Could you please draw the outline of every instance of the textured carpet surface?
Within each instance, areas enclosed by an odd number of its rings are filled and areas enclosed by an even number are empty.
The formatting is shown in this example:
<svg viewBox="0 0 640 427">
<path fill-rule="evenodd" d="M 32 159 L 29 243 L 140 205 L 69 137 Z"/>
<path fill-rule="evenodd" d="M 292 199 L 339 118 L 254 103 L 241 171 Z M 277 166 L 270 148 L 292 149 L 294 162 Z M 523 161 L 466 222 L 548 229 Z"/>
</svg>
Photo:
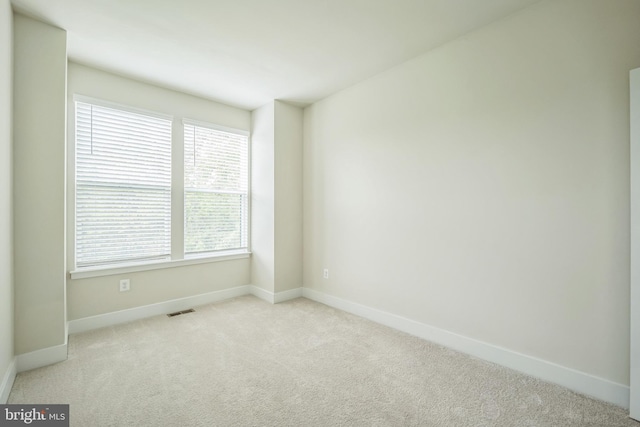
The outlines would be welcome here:
<svg viewBox="0 0 640 427">
<path fill-rule="evenodd" d="M 196 312 L 170 318 L 161 316 L 70 336 L 68 361 L 18 374 L 8 403 L 70 403 L 71 426 L 439 426 L 640 426 L 621 408 L 579 395 L 568 390 L 462 354 L 303 298 L 272 305 L 251 296 L 196 308 Z"/>
</svg>

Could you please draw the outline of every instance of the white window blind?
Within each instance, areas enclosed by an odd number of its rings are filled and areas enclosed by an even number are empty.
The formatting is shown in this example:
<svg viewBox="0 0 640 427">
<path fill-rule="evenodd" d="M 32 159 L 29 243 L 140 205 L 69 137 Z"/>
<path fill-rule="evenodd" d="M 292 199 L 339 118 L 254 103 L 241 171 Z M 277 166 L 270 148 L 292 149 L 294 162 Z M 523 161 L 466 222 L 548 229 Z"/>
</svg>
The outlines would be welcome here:
<svg viewBox="0 0 640 427">
<path fill-rule="evenodd" d="M 171 120 L 94 104 L 76 101 L 76 108 L 76 267 L 84 267 L 115 264 L 165 258 L 170 257 L 171 247 Z"/>
<path fill-rule="evenodd" d="M 192 255 L 219 251 L 246 250 L 248 246 L 248 135 L 241 132 L 226 131 L 185 122 L 184 126 L 185 168 L 185 231 L 184 240 L 185 254 Z"/>
</svg>

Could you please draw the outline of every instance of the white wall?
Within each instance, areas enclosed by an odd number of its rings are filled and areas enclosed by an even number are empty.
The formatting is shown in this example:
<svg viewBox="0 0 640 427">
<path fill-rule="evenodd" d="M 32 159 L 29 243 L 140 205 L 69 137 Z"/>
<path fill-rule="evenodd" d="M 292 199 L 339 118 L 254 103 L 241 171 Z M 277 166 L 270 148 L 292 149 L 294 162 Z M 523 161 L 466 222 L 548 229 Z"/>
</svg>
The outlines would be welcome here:
<svg viewBox="0 0 640 427">
<path fill-rule="evenodd" d="M 15 350 L 19 354 L 64 344 L 66 340 L 65 295 L 65 178 L 66 82 L 66 32 L 62 30 L 20 15 L 14 15 L 14 54 L 13 120 L 14 144 L 13 149 L 14 209 L 13 213 L 14 235 L 15 314 Z"/>
<path fill-rule="evenodd" d="M 640 65 L 640 1 L 556 0 L 540 3 L 410 61 L 311 106 L 304 111 L 304 286 L 625 385 L 629 380 L 629 70 Z M 330 279 L 322 280 L 322 267 L 330 268 Z"/>
<path fill-rule="evenodd" d="M 269 292 L 276 293 L 302 287 L 302 130 L 303 114 L 300 108 L 276 100 L 251 112 L 252 113 L 252 284 Z"/>
<path fill-rule="evenodd" d="M 275 191 L 275 215 L 274 222 L 275 244 L 275 293 L 302 287 L 302 251 L 302 146 L 303 116 L 302 109 L 280 101 L 275 101 L 274 128 L 275 148 L 275 169 L 274 173 Z"/>
<path fill-rule="evenodd" d="M 68 308 L 70 320 L 216 291 L 250 284 L 250 260 L 247 258 L 172 268 L 67 281 L 68 291 Z M 73 96 L 77 94 L 174 116 L 174 153 L 179 155 L 182 151 L 182 128 L 179 124 L 183 117 L 243 130 L 250 130 L 250 115 L 248 111 L 136 81 L 71 62 L 68 69 L 69 167 L 73 171 L 74 104 Z M 70 179 L 68 188 L 69 198 L 67 207 L 70 213 L 68 221 L 68 270 L 73 270 L 73 231 L 75 227 L 73 221 L 73 183 Z M 180 237 L 183 220 L 182 200 L 173 198 L 173 235 Z M 124 293 L 119 292 L 118 283 L 121 278 L 130 278 L 132 290 Z M 183 169 L 173 168 L 174 179 L 182 179 Z M 173 238 L 173 249 L 181 251 L 181 239 Z"/>
<path fill-rule="evenodd" d="M 631 71 L 630 76 L 630 203 L 630 237 L 631 241 L 630 254 L 630 382 L 630 416 L 640 422 L 640 68 Z"/>
<path fill-rule="evenodd" d="M 8 372 L 14 357 L 14 338 L 13 281 L 12 234 L 12 123 L 12 106 L 13 26 L 12 12 L 9 0 L 0 0 L 0 396 L 2 395 L 3 380 Z M 6 402 L 0 397 L 0 404 Z"/>
<path fill-rule="evenodd" d="M 275 288 L 275 179 L 275 141 L 274 137 L 275 127 L 275 103 L 272 102 L 252 111 L 251 164 L 251 248 L 252 252 L 251 273 L 252 284 L 269 292 L 274 292 Z"/>
</svg>

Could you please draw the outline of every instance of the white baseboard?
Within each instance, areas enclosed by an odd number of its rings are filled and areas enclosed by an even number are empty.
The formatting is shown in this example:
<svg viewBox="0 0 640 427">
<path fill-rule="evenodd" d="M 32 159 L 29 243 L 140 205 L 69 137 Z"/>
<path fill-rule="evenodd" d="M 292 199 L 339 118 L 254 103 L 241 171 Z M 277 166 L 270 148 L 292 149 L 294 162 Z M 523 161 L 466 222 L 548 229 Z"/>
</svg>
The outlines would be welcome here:
<svg viewBox="0 0 640 427">
<path fill-rule="evenodd" d="M 16 356 L 17 362 L 17 372 L 22 372 L 38 368 L 67 360 L 67 343 L 65 339 L 65 343 L 60 345 L 46 348 L 27 353 L 20 354 Z"/>
<path fill-rule="evenodd" d="M 11 361 L 0 383 L 0 404 L 6 404 L 14 382 L 17 372 L 17 364 L 15 356 Z"/>
<path fill-rule="evenodd" d="M 284 301 L 302 296 L 302 288 L 281 292 L 275 294 L 252 285 L 245 285 L 232 288 L 148 305 L 72 320 L 68 322 L 68 333 L 72 334 L 115 325 L 153 316 L 164 314 L 237 297 L 244 295 L 251 294 L 272 304 Z"/>
<path fill-rule="evenodd" d="M 303 288 L 301 287 L 290 290 L 274 293 L 261 288 L 251 284 L 250 293 L 255 296 L 263 300 L 273 304 L 282 302 L 293 299 L 298 298 L 303 296 Z"/>
<path fill-rule="evenodd" d="M 303 287 L 293 289 L 279 292 L 275 293 L 274 298 L 274 303 L 278 303 L 298 298 L 303 296 Z"/>
<path fill-rule="evenodd" d="M 250 285 L 249 289 L 249 293 L 263 300 L 272 304 L 275 303 L 275 295 L 274 293 L 261 288 L 254 285 Z"/>
<path fill-rule="evenodd" d="M 339 298 L 307 288 L 303 288 L 303 296 L 310 299 L 393 328 L 471 355 L 521 372 L 546 381 L 557 384 L 572 390 L 628 409 L 630 391 L 628 386 L 620 384 L 550 362 L 457 334 L 393 314 Z"/>
<path fill-rule="evenodd" d="M 68 332 L 72 334 L 128 322 L 149 317 L 187 309 L 193 307 L 207 304 L 249 294 L 250 292 L 250 285 L 245 285 L 232 288 L 163 302 L 89 317 L 73 320 L 68 322 L 69 327 Z"/>
</svg>

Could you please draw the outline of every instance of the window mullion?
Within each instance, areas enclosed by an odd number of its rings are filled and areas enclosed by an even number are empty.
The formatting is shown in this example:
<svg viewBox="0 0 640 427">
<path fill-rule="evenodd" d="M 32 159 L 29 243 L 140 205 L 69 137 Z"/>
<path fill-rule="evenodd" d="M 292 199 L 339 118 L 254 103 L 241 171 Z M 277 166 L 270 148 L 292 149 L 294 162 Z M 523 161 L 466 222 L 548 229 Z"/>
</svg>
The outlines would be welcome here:
<svg viewBox="0 0 640 427">
<path fill-rule="evenodd" d="M 172 180 L 171 203 L 171 259 L 178 260 L 184 258 L 184 233 L 185 229 L 184 224 L 185 219 L 184 214 L 184 149 L 183 145 L 184 135 L 184 129 L 179 121 L 174 120 L 172 135 L 172 150 L 173 154 L 172 161 Z"/>
</svg>

